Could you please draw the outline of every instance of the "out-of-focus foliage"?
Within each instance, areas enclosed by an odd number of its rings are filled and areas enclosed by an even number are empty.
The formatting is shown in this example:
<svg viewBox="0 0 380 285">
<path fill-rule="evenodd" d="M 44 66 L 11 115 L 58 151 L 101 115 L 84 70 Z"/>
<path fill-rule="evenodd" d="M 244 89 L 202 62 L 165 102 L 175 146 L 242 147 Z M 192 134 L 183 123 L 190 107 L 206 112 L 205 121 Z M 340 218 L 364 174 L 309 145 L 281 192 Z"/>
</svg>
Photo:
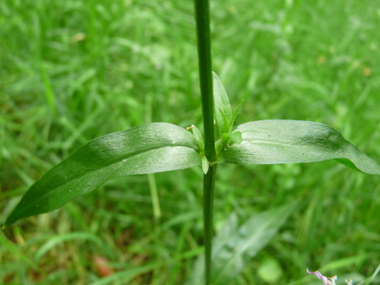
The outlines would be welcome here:
<svg viewBox="0 0 380 285">
<path fill-rule="evenodd" d="M 94 138 L 150 122 L 169 122 L 186 128 L 192 124 L 201 127 L 201 117 L 193 9 L 192 1 L 73 1 L 73 0 L 0 1 L 0 181 L 0 220 L 1 224 L 30 185 L 63 159 Z M 250 121 L 268 119 L 289 119 L 314 121 L 330 125 L 361 150 L 379 162 L 380 51 L 378 27 L 380 4 L 375 1 L 310 1 L 268 1 L 224 0 L 211 2 L 212 26 L 213 70 L 217 72 L 229 96 L 233 111 L 242 98 L 246 99 L 235 125 Z M 144 175 L 111 180 L 95 191 L 68 204 L 60 210 L 21 221 L 0 234 L 0 282 L 13 284 L 88 284 L 100 282 L 93 256 L 105 257 L 115 273 L 107 277 L 110 285 L 118 277 L 133 284 L 180 284 L 190 276 L 195 258 L 202 253 L 201 191 L 202 170 L 198 168 L 156 175 L 152 185 Z M 267 247 L 257 255 L 234 284 L 265 284 L 256 272 L 269 258 L 277 260 L 283 273 L 277 284 L 311 284 L 313 275 L 304 280 L 306 266 L 315 270 L 326 265 L 325 274 L 354 280 L 354 285 L 364 276 L 370 276 L 378 264 L 380 199 L 380 179 L 359 173 L 333 162 L 306 165 L 244 166 L 219 166 L 214 210 L 217 231 L 233 210 L 242 222 L 256 213 L 283 205 L 297 199 L 302 199 L 301 209 L 294 213 Z M 39 268 L 34 266 L 39 248 L 55 238 L 76 232 L 97 236 L 102 243 L 78 238 L 55 244 L 38 261 Z M 162 214 L 160 223 L 154 223 L 149 188 L 157 185 Z"/>
</svg>

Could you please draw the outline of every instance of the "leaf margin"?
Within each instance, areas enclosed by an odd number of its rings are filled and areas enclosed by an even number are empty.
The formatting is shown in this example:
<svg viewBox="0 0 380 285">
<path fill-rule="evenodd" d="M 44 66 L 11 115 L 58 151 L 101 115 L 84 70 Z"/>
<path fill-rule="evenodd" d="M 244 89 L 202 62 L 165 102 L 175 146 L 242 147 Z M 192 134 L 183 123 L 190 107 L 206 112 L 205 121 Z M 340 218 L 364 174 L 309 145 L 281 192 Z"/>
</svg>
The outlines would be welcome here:
<svg viewBox="0 0 380 285">
<path fill-rule="evenodd" d="M 374 160 L 359 150 L 353 145 L 343 138 L 340 132 L 327 125 L 309 121 L 287 120 L 263 120 L 245 123 L 239 126 L 232 134 L 240 132 L 242 135 L 242 141 L 238 144 L 233 144 L 221 152 L 218 162 L 237 164 L 242 165 L 265 164 L 302 163 L 309 163 L 330 160 L 336 160 L 345 165 L 361 172 L 373 175 L 380 175 L 380 165 Z M 284 156 L 279 159 L 284 153 L 278 145 L 282 145 L 285 149 L 287 144 L 289 148 L 299 148 L 300 155 L 295 152 L 293 158 Z M 320 151 L 308 152 L 304 147 L 305 145 L 312 144 L 314 139 L 315 150 Z M 264 153 L 269 151 L 278 152 L 273 156 L 269 154 L 265 157 Z M 289 140 L 284 142 L 284 138 Z M 348 164 L 346 160 L 351 161 Z"/>
<path fill-rule="evenodd" d="M 101 181 L 97 181 L 95 177 L 91 182 L 93 184 L 84 186 L 90 189 L 77 193 L 68 186 L 73 181 L 79 180 L 77 183 L 82 186 L 82 177 L 92 172 L 93 167 L 99 166 L 99 160 L 108 155 L 112 163 L 104 166 L 105 168 L 116 163 L 112 159 L 118 158 L 117 164 L 141 156 L 151 151 L 163 152 L 161 156 L 165 161 L 169 159 L 168 153 L 178 152 L 183 159 L 177 164 L 168 162 L 166 169 L 160 171 L 160 166 L 151 161 L 148 168 L 153 166 L 153 170 L 131 172 L 127 175 L 145 174 L 176 170 L 201 165 L 201 156 L 193 134 L 175 125 L 167 123 L 152 123 L 133 128 L 123 131 L 109 134 L 95 139 L 86 144 L 60 163 L 55 166 L 30 187 L 2 225 L 3 230 L 19 220 L 31 216 L 52 211 L 61 207 L 68 202 L 77 197 L 92 191 L 105 182 L 113 178 L 126 175 L 113 175 L 118 173 L 118 169 L 106 174 L 106 178 Z M 47 200 L 51 205 L 39 205 L 40 201 L 43 201 L 44 195 L 53 193 L 52 196 L 57 195 L 53 192 L 57 187 L 62 200 L 53 202 Z M 142 140 L 143 143 L 130 147 L 127 157 L 120 157 L 120 146 L 129 142 L 138 142 Z M 43 190 L 50 185 L 54 185 L 53 190 Z M 83 171 L 80 175 L 73 175 L 76 170 Z M 95 163 L 90 159 L 95 157 L 97 160 Z M 150 149 L 145 149 L 149 146 L 155 146 Z M 163 140 L 159 144 L 159 138 Z M 99 171 L 96 167 L 93 171 Z M 34 206 L 36 209 L 29 209 Z M 34 205 L 32 201 L 37 201 Z M 86 172 L 87 168 L 91 171 Z M 62 186 L 62 190 L 58 189 Z"/>
</svg>

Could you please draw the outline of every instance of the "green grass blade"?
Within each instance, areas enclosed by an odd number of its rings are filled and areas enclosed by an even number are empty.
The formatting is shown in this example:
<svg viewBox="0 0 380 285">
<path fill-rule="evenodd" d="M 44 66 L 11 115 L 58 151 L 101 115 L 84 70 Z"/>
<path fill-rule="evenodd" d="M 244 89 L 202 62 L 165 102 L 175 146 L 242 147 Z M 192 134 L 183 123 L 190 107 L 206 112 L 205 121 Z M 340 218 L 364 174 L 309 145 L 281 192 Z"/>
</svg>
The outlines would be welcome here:
<svg viewBox="0 0 380 285">
<path fill-rule="evenodd" d="M 50 80 L 42 63 L 41 64 L 41 74 L 45 90 L 45 94 L 50 107 L 50 109 L 53 115 L 56 115 L 56 108 L 53 90 L 51 85 Z"/>
<path fill-rule="evenodd" d="M 68 234 L 58 235 L 51 238 L 43 245 L 39 248 L 35 255 L 35 259 L 37 263 L 43 255 L 44 255 L 51 249 L 58 244 L 62 243 L 66 241 L 75 240 L 87 240 L 91 241 L 95 243 L 101 248 L 111 250 L 99 237 L 94 234 L 89 233 L 85 232 L 73 232 Z"/>
<path fill-rule="evenodd" d="M 242 140 L 240 144 L 234 144 L 222 153 L 222 161 L 227 163 L 242 164 L 271 164 L 294 163 L 308 163 L 334 159 L 352 168 L 368 174 L 380 175 L 380 167 L 378 163 L 360 151 L 354 146 L 345 140 L 339 132 L 326 125 L 318 123 L 305 121 L 283 120 L 265 120 L 261 121 L 250 122 L 239 126 L 235 132 L 241 134 Z"/>
<path fill-rule="evenodd" d="M 375 270 L 373 274 L 365 281 L 364 285 L 368 285 L 372 283 L 372 282 L 378 274 L 380 271 L 380 264 Z"/>
<path fill-rule="evenodd" d="M 38 265 L 31 260 L 19 251 L 19 250 L 16 246 L 9 242 L 2 232 L 0 235 L 0 243 L 4 248 L 10 252 L 15 256 L 17 256 L 23 261 L 36 270 L 45 275 L 47 275 L 47 273 L 43 270 L 38 267 Z"/>
<path fill-rule="evenodd" d="M 152 205 L 153 209 L 153 213 L 155 224 L 157 227 L 159 225 L 161 216 L 161 211 L 159 197 L 156 182 L 154 174 L 151 173 L 147 175 L 148 177 L 148 181 L 151 197 Z"/>
<path fill-rule="evenodd" d="M 106 181 L 116 177 L 139 174 L 144 174 L 176 170 L 201 165 L 201 157 L 198 151 L 193 135 L 178 126 L 166 123 L 153 123 L 124 131 L 111 134 L 95 139 L 58 165 L 54 167 L 28 190 L 4 224 L 4 228 L 20 219 L 30 216 L 51 211 L 60 207 L 74 198 L 92 191 Z"/>
</svg>

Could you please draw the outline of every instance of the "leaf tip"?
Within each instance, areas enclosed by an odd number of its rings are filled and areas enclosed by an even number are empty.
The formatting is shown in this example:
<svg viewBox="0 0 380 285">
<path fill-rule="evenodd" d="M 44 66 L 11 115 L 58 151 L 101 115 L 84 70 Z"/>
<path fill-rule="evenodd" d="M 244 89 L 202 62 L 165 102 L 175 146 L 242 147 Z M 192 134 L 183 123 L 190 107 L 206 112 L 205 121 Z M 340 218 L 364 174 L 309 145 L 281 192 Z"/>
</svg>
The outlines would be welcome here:
<svg viewBox="0 0 380 285">
<path fill-rule="evenodd" d="M 10 221 L 10 216 L 9 216 L 1 227 L 2 230 L 4 230 L 10 227 L 15 221 Z"/>
</svg>

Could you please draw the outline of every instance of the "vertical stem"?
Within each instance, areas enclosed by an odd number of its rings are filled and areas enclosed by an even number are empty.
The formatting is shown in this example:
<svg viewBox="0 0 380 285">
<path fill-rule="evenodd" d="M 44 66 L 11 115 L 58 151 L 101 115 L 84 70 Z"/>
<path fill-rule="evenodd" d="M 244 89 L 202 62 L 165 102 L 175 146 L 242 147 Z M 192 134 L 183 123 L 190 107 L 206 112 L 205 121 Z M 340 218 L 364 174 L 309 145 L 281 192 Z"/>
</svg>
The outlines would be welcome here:
<svg viewBox="0 0 380 285">
<path fill-rule="evenodd" d="M 148 176 L 148 180 L 151 197 L 152 203 L 153 211 L 155 226 L 159 226 L 161 215 L 160 205 L 158 193 L 154 174 L 153 173 L 146 175 Z M 145 122 L 148 124 L 152 122 L 152 102 L 153 98 L 150 94 L 147 98 L 145 106 Z"/>
<path fill-rule="evenodd" d="M 211 259 L 212 251 L 213 224 L 213 208 L 214 194 L 215 178 L 217 167 L 217 165 L 212 165 L 209 169 L 207 173 L 204 177 L 204 194 L 203 198 L 204 232 L 205 254 L 205 284 L 207 285 L 211 284 L 211 277 L 212 263 Z"/>
<path fill-rule="evenodd" d="M 160 206 L 158 193 L 156 184 L 155 177 L 153 173 L 149 174 L 148 175 L 148 180 L 151 197 L 152 204 L 153 208 L 153 211 L 155 226 L 159 226 L 160 222 L 161 215 L 161 211 Z"/>
<path fill-rule="evenodd" d="M 202 98 L 202 106 L 204 122 L 205 142 L 205 154 L 209 161 L 214 161 L 216 158 L 214 131 L 214 109 L 213 88 L 212 84 L 213 82 L 211 66 L 212 66 L 211 53 L 211 48 L 209 16 L 209 0 L 194 0 L 195 8 L 195 13 L 197 30 L 199 70 L 200 82 L 200 86 Z"/>
<path fill-rule="evenodd" d="M 194 0 L 195 8 L 195 15 L 197 31 L 200 85 L 202 100 L 202 106 L 204 122 L 205 142 L 205 154 L 208 160 L 212 162 L 216 160 L 214 129 L 214 109 L 213 86 L 213 82 L 211 66 L 211 48 L 210 31 L 209 8 L 209 0 Z M 213 205 L 214 193 L 215 177 L 217 166 L 215 165 L 210 167 L 207 173 L 204 177 L 204 189 L 203 204 L 204 226 L 205 260 L 205 285 L 211 284 L 211 265 L 213 226 Z"/>
<path fill-rule="evenodd" d="M 160 238 L 157 229 L 159 228 L 161 215 L 160 205 L 158 193 L 155 178 L 154 173 L 149 173 L 151 174 L 147 174 L 152 203 L 154 220 L 154 228 L 153 239 L 155 246 L 159 247 L 160 242 Z M 145 122 L 148 124 L 152 122 L 152 106 L 153 96 L 149 94 L 146 99 L 145 110 Z M 154 269 L 152 273 L 152 277 L 159 276 L 161 275 L 158 269 Z M 157 284 L 158 282 L 152 281 L 151 285 Z M 153 281 L 156 278 L 152 278 Z"/>
</svg>

